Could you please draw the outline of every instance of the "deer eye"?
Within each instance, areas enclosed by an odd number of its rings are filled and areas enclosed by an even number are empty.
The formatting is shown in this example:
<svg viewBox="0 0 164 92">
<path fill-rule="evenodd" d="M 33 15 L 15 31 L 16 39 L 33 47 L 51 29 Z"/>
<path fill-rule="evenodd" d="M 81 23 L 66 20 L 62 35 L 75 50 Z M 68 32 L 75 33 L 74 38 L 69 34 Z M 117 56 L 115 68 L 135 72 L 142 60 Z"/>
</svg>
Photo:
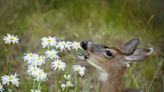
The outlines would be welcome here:
<svg viewBox="0 0 164 92">
<path fill-rule="evenodd" d="M 105 50 L 104 53 L 104 57 L 108 59 L 112 59 L 114 56 L 110 50 Z"/>
</svg>

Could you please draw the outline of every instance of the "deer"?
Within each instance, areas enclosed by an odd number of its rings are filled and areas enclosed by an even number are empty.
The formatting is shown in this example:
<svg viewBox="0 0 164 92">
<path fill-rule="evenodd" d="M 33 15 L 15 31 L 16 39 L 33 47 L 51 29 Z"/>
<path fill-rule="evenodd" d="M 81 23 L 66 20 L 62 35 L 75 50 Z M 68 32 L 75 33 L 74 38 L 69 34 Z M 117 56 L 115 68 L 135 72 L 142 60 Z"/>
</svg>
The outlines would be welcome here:
<svg viewBox="0 0 164 92">
<path fill-rule="evenodd" d="M 122 48 L 111 47 L 100 44 L 90 41 L 81 41 L 80 44 L 81 47 L 85 53 L 81 54 L 79 57 L 82 59 L 87 61 L 88 63 L 99 71 L 99 75 L 100 85 L 99 92 L 142 92 L 142 90 L 138 89 L 124 89 L 123 86 L 123 82 L 122 84 L 123 79 L 127 66 L 127 64 L 141 61 L 143 60 L 152 54 L 153 50 L 153 48 L 137 48 L 138 44 L 140 43 L 140 39 L 138 38 L 134 38 L 123 44 Z"/>
</svg>

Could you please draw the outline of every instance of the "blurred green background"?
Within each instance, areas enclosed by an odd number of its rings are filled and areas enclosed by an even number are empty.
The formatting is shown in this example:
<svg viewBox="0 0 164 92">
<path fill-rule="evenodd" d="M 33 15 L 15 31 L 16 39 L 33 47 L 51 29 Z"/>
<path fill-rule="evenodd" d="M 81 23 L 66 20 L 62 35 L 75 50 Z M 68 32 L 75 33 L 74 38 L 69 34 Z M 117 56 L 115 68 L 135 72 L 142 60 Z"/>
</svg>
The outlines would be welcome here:
<svg viewBox="0 0 164 92">
<path fill-rule="evenodd" d="M 152 56 L 145 60 L 141 63 L 134 64 L 129 68 L 127 73 L 125 77 L 125 87 L 142 88 L 146 92 L 164 92 L 164 67 L 163 63 L 164 53 L 164 2 L 163 0 L 0 0 L 0 38 L 2 39 L 4 35 L 8 33 L 18 35 L 21 40 L 19 45 L 10 47 L 10 48 L 4 44 L 2 40 L 0 42 L 0 75 L 6 74 L 6 69 L 8 69 L 5 64 L 6 61 L 10 61 L 12 66 L 8 72 L 18 72 L 25 81 L 22 82 L 22 87 L 20 92 L 29 92 L 25 90 L 31 85 L 26 78 L 22 77 L 25 76 L 25 70 L 22 58 L 25 52 L 37 52 L 41 48 L 40 43 L 40 39 L 45 36 L 56 36 L 60 40 L 80 41 L 85 40 L 92 40 L 104 44 L 111 46 L 118 46 L 128 40 L 134 37 L 140 37 L 141 41 L 140 47 L 153 47 L 155 51 Z M 93 79 L 94 77 L 93 75 L 87 76 Z M 92 89 L 96 88 L 93 85 Z M 46 87 L 45 90 L 49 90 Z M 84 92 L 90 92 L 89 90 Z"/>
</svg>

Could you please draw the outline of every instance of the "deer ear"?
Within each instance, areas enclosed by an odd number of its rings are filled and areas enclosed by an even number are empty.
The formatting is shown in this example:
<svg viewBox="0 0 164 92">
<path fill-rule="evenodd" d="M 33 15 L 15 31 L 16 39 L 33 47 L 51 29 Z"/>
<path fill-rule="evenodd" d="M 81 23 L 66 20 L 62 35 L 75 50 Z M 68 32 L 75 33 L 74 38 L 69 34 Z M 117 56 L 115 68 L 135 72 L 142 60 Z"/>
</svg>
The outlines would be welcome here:
<svg viewBox="0 0 164 92">
<path fill-rule="evenodd" d="M 132 55 L 125 56 L 125 59 L 129 61 L 135 61 L 142 60 L 146 58 L 148 56 L 153 52 L 153 48 L 146 48 L 148 49 L 142 48 L 138 48 L 140 49 L 136 49 Z"/>
<path fill-rule="evenodd" d="M 122 52 L 126 54 L 132 54 L 137 47 L 137 46 L 140 42 L 141 41 L 137 38 L 134 38 L 132 39 L 126 43 L 125 44 L 122 49 L 123 51 Z"/>
</svg>

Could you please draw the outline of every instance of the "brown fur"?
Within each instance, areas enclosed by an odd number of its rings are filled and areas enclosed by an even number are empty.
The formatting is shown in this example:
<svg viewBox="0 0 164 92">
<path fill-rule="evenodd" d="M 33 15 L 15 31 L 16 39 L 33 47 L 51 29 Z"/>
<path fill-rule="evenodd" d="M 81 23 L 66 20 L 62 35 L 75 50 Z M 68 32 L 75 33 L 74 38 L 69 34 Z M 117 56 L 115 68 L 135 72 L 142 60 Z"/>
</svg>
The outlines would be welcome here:
<svg viewBox="0 0 164 92">
<path fill-rule="evenodd" d="M 88 62 L 89 63 L 100 71 L 100 92 L 141 92 L 141 90 L 133 89 L 123 89 L 123 85 L 122 83 L 124 75 L 126 68 L 126 64 L 127 64 L 126 60 L 142 60 L 144 59 L 152 53 L 153 49 L 136 49 L 136 48 L 140 41 L 138 40 L 140 39 L 133 39 L 129 41 L 125 44 L 125 45 L 123 50 L 118 49 L 114 47 L 108 47 L 103 45 L 92 43 L 94 42 L 85 42 L 87 41 L 81 42 L 81 47 L 85 50 L 87 54 L 87 58 L 86 59 Z"/>
<path fill-rule="evenodd" d="M 102 56 L 99 56 L 93 53 L 89 52 L 90 54 L 90 56 L 88 60 L 92 61 L 95 64 L 99 66 L 105 70 L 108 73 L 109 77 L 108 75 L 108 80 L 106 81 L 101 81 L 100 79 L 100 92 L 121 92 L 122 88 L 122 80 L 124 75 L 125 69 L 126 68 L 123 62 L 122 61 L 122 54 L 118 53 L 117 51 L 113 49 L 111 51 L 113 50 L 113 53 L 115 53 L 115 57 L 112 59 L 111 60 L 113 61 L 110 61 Z"/>
<path fill-rule="evenodd" d="M 122 88 L 122 81 L 125 69 L 123 68 L 118 71 L 114 71 L 109 73 L 110 75 L 109 74 L 109 79 L 108 80 L 104 82 L 105 81 L 100 81 L 100 92 L 121 92 Z"/>
</svg>

